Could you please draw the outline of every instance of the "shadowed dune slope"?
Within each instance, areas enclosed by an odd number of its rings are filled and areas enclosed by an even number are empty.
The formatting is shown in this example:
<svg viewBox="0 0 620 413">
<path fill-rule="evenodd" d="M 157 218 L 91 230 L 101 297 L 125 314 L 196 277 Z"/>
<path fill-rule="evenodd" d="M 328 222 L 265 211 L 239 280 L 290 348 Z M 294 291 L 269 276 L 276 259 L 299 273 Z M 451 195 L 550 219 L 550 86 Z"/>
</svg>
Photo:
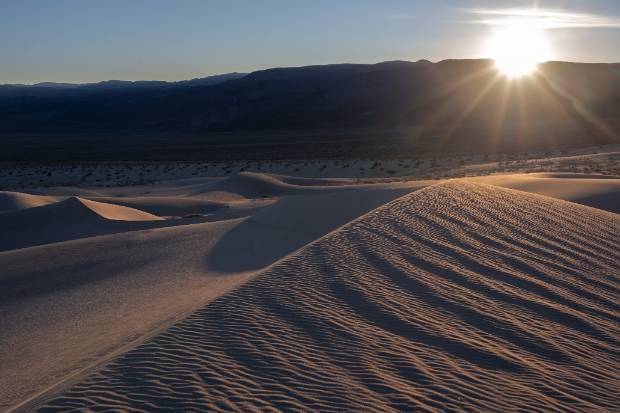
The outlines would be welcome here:
<svg viewBox="0 0 620 413">
<path fill-rule="evenodd" d="M 27 193 L 14 192 L 0 191 L 0 213 L 46 205 L 58 201 L 54 197 L 26 194 Z"/>
<path fill-rule="evenodd" d="M 141 197 L 101 197 L 93 198 L 96 202 L 101 202 L 124 206 L 141 210 L 159 216 L 182 216 L 190 214 L 202 214 L 213 213 L 229 207 L 228 203 L 185 197 L 170 197 L 145 196 Z"/>
<path fill-rule="evenodd" d="M 0 365 L 3 373 L 0 377 L 0 412 L 25 403 L 34 396 L 115 355 L 203 306 L 230 289 L 249 280 L 271 265 L 313 241 L 384 204 L 427 185 L 424 181 L 404 184 L 369 185 L 332 192 L 263 200 L 244 200 L 239 203 L 255 208 L 243 219 L 229 219 L 231 214 L 242 212 L 237 202 L 229 209 L 216 213 L 220 222 L 187 219 L 146 222 L 111 222 L 130 229 L 127 225 L 174 226 L 100 236 L 0 252 Z M 119 201 L 139 202 L 154 208 L 172 207 L 176 196 L 131 198 L 120 196 Z M 197 203 L 178 204 L 179 208 L 200 207 Z"/>
<path fill-rule="evenodd" d="M 72 197 L 62 201 L 42 206 L 7 212 L 0 215 L 0 251 L 22 248 L 50 243 L 120 232 L 149 228 L 163 219 L 146 212 L 122 206 L 91 201 L 76 197 Z"/>
<path fill-rule="evenodd" d="M 226 192 L 238 195 L 247 198 L 255 198 L 297 194 L 308 192 L 320 188 L 298 186 L 294 184 L 288 183 L 276 176 L 262 173 L 242 172 L 226 178 L 212 183 L 206 184 L 204 188 L 196 192 L 196 194 L 204 192 Z"/>
<path fill-rule="evenodd" d="M 90 189 L 78 187 L 53 187 L 49 188 L 41 188 L 28 191 L 34 194 L 42 195 L 61 196 L 93 197 L 102 196 L 100 192 Z"/>
<path fill-rule="evenodd" d="M 483 411 L 575 412 L 614 411 L 620 406 L 620 304 L 620 219 L 616 214 L 537 195 L 461 181 L 454 181 L 426 188 L 392 202 L 326 236 L 271 268 L 259 277 L 224 296 L 80 382 L 42 407 L 40 411 L 62 411 L 100 407 L 132 411 L 176 410 L 181 411 Z"/>
<path fill-rule="evenodd" d="M 406 186 L 382 187 L 378 185 L 354 190 L 345 190 L 328 193 L 284 197 L 269 207 L 258 212 L 223 236 L 214 249 L 207 254 L 205 262 L 208 268 L 217 272 L 255 271 L 266 266 L 358 217 L 417 188 L 425 187 L 429 182 L 419 181 Z M 251 251 L 261 251 L 260 254 L 247 254 Z"/>
<path fill-rule="evenodd" d="M 283 182 L 287 184 L 293 185 L 308 186 L 324 186 L 343 185 L 354 184 L 355 179 L 349 178 L 313 178 L 292 176 L 273 174 L 270 176 L 272 176 Z"/>
</svg>

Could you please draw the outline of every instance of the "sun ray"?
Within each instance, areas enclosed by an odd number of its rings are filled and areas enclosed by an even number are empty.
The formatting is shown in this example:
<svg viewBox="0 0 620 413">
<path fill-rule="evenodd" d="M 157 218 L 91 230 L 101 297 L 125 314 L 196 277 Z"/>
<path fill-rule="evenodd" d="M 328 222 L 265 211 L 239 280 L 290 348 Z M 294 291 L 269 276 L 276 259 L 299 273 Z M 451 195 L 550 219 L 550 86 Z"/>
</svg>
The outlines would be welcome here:
<svg viewBox="0 0 620 413">
<path fill-rule="evenodd" d="M 547 82 L 550 88 L 559 95 L 572 102 L 572 106 L 576 113 L 585 121 L 600 133 L 609 138 L 614 139 L 618 139 L 619 135 L 608 125 L 591 111 L 577 98 L 550 77 L 543 73 L 542 75 Z"/>
<path fill-rule="evenodd" d="M 509 77 L 518 77 L 531 74 L 537 69 L 538 64 L 552 59 L 553 55 L 545 30 L 535 19 L 527 18 L 513 18 L 504 20 L 502 25 L 496 27 L 485 48 L 485 54 L 494 60 L 496 67 L 500 72 Z"/>
<path fill-rule="evenodd" d="M 506 114 L 507 108 L 509 102 L 511 90 L 513 86 L 512 82 L 504 82 L 499 104 L 497 108 L 497 116 L 495 124 L 494 138 L 492 144 L 493 146 L 492 153 L 498 150 L 500 138 L 503 132 L 505 125 Z"/>
<path fill-rule="evenodd" d="M 452 125 L 448 131 L 447 136 L 451 136 L 460 128 L 470 115 L 478 106 L 480 103 L 493 87 L 501 80 L 501 76 L 495 76 L 489 83 L 485 85 L 483 89 L 475 96 L 461 114 L 459 114 L 458 118 L 453 121 Z"/>
<path fill-rule="evenodd" d="M 433 134 L 437 147 L 441 147 L 445 142 L 456 130 L 467 116 L 467 113 L 463 113 L 454 124 L 452 107 L 448 105 L 442 105 L 439 109 L 428 115 L 426 120 L 423 125 L 418 125 L 410 131 L 412 136 L 422 136 L 428 134 Z M 467 76 L 449 84 L 440 94 L 439 99 L 445 99 L 456 94 L 466 88 L 471 86 L 485 77 L 494 74 L 492 65 L 481 70 L 475 71 Z M 470 104 L 475 106 L 478 101 L 483 98 L 493 84 L 499 80 L 499 76 L 493 76 L 490 85 L 485 85 L 480 93 Z M 445 133 L 444 128 L 447 124 L 450 125 Z M 469 108 L 468 113 L 475 108 Z"/>
</svg>

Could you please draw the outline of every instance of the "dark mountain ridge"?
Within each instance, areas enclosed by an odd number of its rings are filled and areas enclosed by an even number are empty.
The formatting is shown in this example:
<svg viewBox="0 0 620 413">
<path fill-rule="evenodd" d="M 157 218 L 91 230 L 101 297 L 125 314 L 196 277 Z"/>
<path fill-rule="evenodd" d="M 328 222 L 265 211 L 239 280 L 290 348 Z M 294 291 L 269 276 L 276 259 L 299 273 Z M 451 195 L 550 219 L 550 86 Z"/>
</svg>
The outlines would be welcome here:
<svg viewBox="0 0 620 413">
<path fill-rule="evenodd" d="M 214 83 L 195 81 L 160 84 L 166 82 L 106 82 L 78 87 L 27 87 L 17 93 L 0 90 L 0 136 L 60 139 L 75 136 L 113 137 L 122 135 L 125 140 L 137 135 L 146 142 L 151 137 L 161 145 L 174 145 L 186 138 L 199 145 L 224 144 L 234 142 L 247 145 L 264 144 L 277 138 L 291 146 L 307 133 L 321 140 L 364 140 L 361 136 L 372 135 L 378 143 L 403 142 L 418 151 L 506 151 L 579 146 L 617 142 L 620 123 L 620 64 L 596 64 L 552 62 L 541 65 L 537 74 L 519 79 L 508 79 L 497 73 L 492 62 L 487 60 L 447 60 L 436 63 L 395 61 L 372 64 L 345 64 L 268 69 L 222 79 Z"/>
<path fill-rule="evenodd" d="M 245 77 L 247 73 L 230 72 L 225 74 L 213 75 L 201 78 L 196 78 L 188 80 L 174 81 L 142 80 L 136 81 L 114 80 L 108 80 L 91 83 L 70 83 L 48 82 L 42 82 L 29 85 L 25 84 L 0 84 L 0 91 L 7 93 L 13 93 L 16 95 L 22 93 L 31 93 L 36 90 L 44 88 L 62 90 L 70 89 L 91 90 L 120 89 L 143 88 L 152 88 L 167 87 L 171 88 L 181 86 L 213 85 L 230 80 Z"/>
</svg>

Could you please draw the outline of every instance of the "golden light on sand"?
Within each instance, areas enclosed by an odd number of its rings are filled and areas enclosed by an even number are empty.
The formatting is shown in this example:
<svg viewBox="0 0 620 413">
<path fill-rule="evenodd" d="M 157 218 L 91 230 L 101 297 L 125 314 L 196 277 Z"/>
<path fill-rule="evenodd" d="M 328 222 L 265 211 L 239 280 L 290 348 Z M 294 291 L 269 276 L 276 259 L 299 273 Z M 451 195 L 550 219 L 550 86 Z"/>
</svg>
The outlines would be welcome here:
<svg viewBox="0 0 620 413">
<path fill-rule="evenodd" d="M 493 59 L 498 70 L 508 77 L 518 77 L 528 75 L 534 72 L 539 64 L 553 58 L 551 47 L 545 31 L 536 20 L 528 19 L 516 19 L 506 21 L 501 27 L 497 27 L 488 41 L 485 52 L 486 56 Z"/>
</svg>

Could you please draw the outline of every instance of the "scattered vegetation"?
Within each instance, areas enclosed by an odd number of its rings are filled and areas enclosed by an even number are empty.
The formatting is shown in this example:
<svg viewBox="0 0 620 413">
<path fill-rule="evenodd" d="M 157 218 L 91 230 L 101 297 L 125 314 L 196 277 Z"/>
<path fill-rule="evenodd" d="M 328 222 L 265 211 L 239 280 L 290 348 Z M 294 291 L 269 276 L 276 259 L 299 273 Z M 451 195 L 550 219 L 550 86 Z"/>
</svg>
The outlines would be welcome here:
<svg viewBox="0 0 620 413">
<path fill-rule="evenodd" d="M 42 187 L 63 186 L 110 186 L 141 185 L 163 180 L 208 176 L 226 176 L 241 172 L 265 172 L 286 175 L 310 177 L 362 177 L 366 180 L 379 179 L 435 179 L 505 173 L 559 171 L 579 173 L 595 173 L 620 176 L 620 144 L 569 151 L 564 149 L 557 152 L 467 156 L 444 158 L 434 157 L 410 159 L 354 159 L 320 160 L 288 160 L 264 162 L 255 161 L 189 162 L 129 162 L 33 164 L 21 163 L 0 164 L 0 190 L 13 190 Z"/>
</svg>

